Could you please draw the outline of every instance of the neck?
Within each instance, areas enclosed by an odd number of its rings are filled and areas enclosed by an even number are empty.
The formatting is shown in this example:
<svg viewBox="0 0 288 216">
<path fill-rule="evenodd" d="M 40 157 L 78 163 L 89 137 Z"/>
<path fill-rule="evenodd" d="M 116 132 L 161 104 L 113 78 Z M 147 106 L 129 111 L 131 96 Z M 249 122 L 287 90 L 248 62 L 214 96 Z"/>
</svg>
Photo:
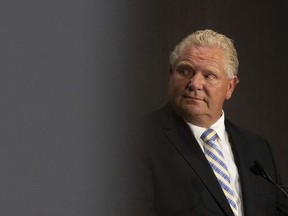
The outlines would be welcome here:
<svg viewBox="0 0 288 216">
<path fill-rule="evenodd" d="M 221 114 L 214 117 L 205 115 L 195 115 L 183 116 L 184 119 L 188 122 L 194 125 L 205 128 L 210 128 L 214 123 L 218 121 L 222 114 Z"/>
</svg>

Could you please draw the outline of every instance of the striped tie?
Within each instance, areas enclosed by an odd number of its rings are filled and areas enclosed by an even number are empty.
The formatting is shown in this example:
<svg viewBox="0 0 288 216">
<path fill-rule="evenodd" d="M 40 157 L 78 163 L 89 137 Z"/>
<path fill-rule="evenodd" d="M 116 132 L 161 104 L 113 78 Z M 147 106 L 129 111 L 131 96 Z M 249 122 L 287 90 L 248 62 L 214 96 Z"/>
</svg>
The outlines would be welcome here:
<svg viewBox="0 0 288 216">
<path fill-rule="evenodd" d="M 204 141 L 204 152 L 207 159 L 218 180 L 219 183 L 233 211 L 235 216 L 237 216 L 237 204 L 235 195 L 230 183 L 230 179 L 227 167 L 224 161 L 224 156 L 222 152 L 217 146 L 214 142 L 215 141 L 217 137 L 217 133 L 212 129 L 207 129 L 201 136 L 200 138 Z"/>
</svg>

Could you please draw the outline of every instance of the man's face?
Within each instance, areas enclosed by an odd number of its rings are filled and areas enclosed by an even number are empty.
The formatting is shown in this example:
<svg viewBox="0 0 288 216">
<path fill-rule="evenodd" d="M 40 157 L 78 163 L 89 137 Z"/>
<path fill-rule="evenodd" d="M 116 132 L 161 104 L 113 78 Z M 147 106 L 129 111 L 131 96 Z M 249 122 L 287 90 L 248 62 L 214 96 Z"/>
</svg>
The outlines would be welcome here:
<svg viewBox="0 0 288 216">
<path fill-rule="evenodd" d="M 224 70 L 223 55 L 223 50 L 217 47 L 209 47 L 191 46 L 183 49 L 177 62 L 174 69 L 172 69 L 170 76 L 170 82 L 169 93 L 170 101 L 175 111 L 182 117 L 189 122 L 196 125 L 204 127 L 208 127 L 220 118 L 224 102 L 230 98 L 237 83 L 237 76 L 229 80 Z"/>
</svg>

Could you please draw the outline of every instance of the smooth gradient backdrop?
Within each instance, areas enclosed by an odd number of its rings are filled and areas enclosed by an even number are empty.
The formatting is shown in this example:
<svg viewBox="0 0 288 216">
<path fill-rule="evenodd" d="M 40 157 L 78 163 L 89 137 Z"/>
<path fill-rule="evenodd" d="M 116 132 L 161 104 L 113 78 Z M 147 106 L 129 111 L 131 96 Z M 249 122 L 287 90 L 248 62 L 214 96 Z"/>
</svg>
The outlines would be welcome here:
<svg viewBox="0 0 288 216">
<path fill-rule="evenodd" d="M 168 78 L 168 57 L 170 52 L 183 37 L 198 29 L 212 28 L 234 39 L 240 62 L 239 74 L 240 82 L 233 97 L 225 107 L 226 116 L 236 123 L 266 137 L 271 143 L 284 183 L 288 184 L 288 143 L 286 138 L 288 77 L 287 73 L 288 63 L 288 34 L 286 30 L 288 16 L 284 5 L 285 1 L 240 1 L 220 0 L 146 1 L 112 0 L 108 1 L 94 0 L 1 0 L 0 7 L 0 164 L 0 215 L 13 216 L 114 216 L 126 215 L 126 192 L 129 187 L 124 181 L 126 148 L 122 132 L 137 115 L 141 115 L 162 106 L 167 100 Z"/>
</svg>

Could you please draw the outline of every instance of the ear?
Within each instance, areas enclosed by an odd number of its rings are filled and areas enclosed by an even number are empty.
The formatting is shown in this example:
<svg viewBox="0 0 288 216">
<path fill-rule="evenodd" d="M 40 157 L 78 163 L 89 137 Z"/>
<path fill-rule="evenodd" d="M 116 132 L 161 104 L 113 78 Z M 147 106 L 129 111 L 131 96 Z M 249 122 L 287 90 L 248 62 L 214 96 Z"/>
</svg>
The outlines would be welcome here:
<svg viewBox="0 0 288 216">
<path fill-rule="evenodd" d="M 228 86 L 226 95 L 225 99 L 228 100 L 230 99 L 234 90 L 236 86 L 239 81 L 238 77 L 236 76 L 232 77 L 234 78 L 228 80 Z"/>
</svg>

